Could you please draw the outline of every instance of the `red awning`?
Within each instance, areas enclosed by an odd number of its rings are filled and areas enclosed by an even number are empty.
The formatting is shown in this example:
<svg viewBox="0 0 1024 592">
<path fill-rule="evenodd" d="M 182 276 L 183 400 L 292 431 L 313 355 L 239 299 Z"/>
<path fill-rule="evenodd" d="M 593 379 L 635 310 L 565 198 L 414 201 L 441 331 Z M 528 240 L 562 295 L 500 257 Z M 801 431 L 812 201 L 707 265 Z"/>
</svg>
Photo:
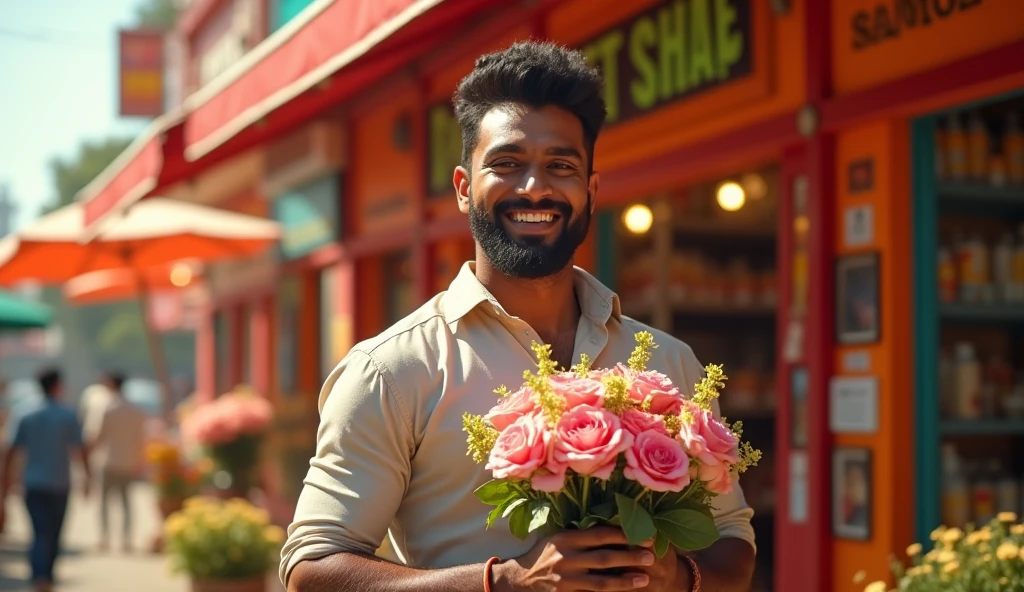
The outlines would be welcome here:
<svg viewBox="0 0 1024 592">
<path fill-rule="evenodd" d="M 172 113 L 158 118 L 116 159 L 98 176 L 76 195 L 76 199 L 84 202 L 85 225 L 91 226 L 107 215 L 143 198 L 158 187 L 166 159 L 180 159 L 181 143 L 169 141 L 169 136 L 175 133 L 180 135 L 184 119 L 180 113 Z M 176 149 L 178 154 L 168 153 Z"/>
<path fill-rule="evenodd" d="M 187 100 L 186 106 L 190 113 L 185 126 L 185 153 L 188 160 L 197 160 L 269 113 L 322 82 L 336 72 L 352 63 L 416 18 L 439 4 L 443 0 L 335 0 L 314 5 L 251 52 L 227 74 L 213 81 Z"/>
</svg>

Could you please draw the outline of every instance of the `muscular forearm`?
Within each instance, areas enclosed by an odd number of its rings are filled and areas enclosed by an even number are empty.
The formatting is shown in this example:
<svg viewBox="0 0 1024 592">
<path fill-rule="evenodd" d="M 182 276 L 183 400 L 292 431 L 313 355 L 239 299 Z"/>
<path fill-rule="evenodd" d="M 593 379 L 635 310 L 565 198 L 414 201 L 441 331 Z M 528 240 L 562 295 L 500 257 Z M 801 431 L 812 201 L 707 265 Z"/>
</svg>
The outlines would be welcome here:
<svg viewBox="0 0 1024 592">
<path fill-rule="evenodd" d="M 696 561 L 700 570 L 702 582 L 701 590 L 705 592 L 747 592 L 750 586 L 755 565 L 755 553 L 753 547 L 745 541 L 737 538 L 722 538 L 706 549 L 691 555 Z"/>
<path fill-rule="evenodd" d="M 296 565 L 288 579 L 288 592 L 420 592 L 424 590 L 443 590 L 453 592 L 483 592 L 484 564 L 462 566 L 433 570 L 421 570 L 398 565 L 373 556 L 350 553 L 339 553 L 316 560 L 303 561 Z"/>
</svg>

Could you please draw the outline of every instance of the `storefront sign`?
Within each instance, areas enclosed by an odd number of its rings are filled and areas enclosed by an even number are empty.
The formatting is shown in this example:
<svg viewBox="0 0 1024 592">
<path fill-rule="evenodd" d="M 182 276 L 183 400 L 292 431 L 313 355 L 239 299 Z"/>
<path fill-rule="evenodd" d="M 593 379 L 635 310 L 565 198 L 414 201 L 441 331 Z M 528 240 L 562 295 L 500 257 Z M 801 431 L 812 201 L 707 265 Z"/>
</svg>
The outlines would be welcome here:
<svg viewBox="0 0 1024 592">
<path fill-rule="evenodd" d="M 584 44 L 583 50 L 589 61 L 601 68 L 605 81 L 605 96 L 608 124 L 625 121 L 667 103 L 719 85 L 752 72 L 752 18 L 749 0 L 676 0 L 651 9 Z"/>
<path fill-rule="evenodd" d="M 878 379 L 874 377 L 836 377 L 831 380 L 830 393 L 830 428 L 833 433 L 875 433 L 878 429 Z"/>
<path fill-rule="evenodd" d="M 199 299 L 204 296 L 215 302 L 227 298 L 264 291 L 275 283 L 279 270 L 279 256 L 275 249 L 268 249 L 261 254 L 250 258 L 240 259 L 229 259 L 210 264 L 205 270 L 205 277 L 208 288 L 208 294 L 204 295 L 198 292 L 193 296 L 196 300 L 196 307 L 205 303 Z"/>
<path fill-rule="evenodd" d="M 291 189 L 276 197 L 273 203 L 274 219 L 281 223 L 282 233 L 280 247 L 281 257 L 286 260 L 299 258 L 340 239 L 340 206 L 341 195 L 339 175 L 333 174 L 313 182 Z"/>
<path fill-rule="evenodd" d="M 832 78 L 835 91 L 841 95 L 869 88 L 933 69 L 1024 39 L 1024 3 L 1016 0 L 830 0 L 832 7 L 832 27 L 834 43 L 832 53 Z"/>
<path fill-rule="evenodd" d="M 119 31 L 120 57 L 119 96 L 119 115 L 126 116 L 156 117 L 164 113 L 164 37 L 162 32 L 144 31 Z"/>
<path fill-rule="evenodd" d="M 205 85 L 242 58 L 251 46 L 251 39 L 256 29 L 255 24 L 257 15 L 254 0 L 235 0 L 226 4 L 223 8 L 211 18 L 197 37 L 196 44 L 198 51 L 198 80 L 200 87 Z"/>
<path fill-rule="evenodd" d="M 852 49 L 859 50 L 893 39 L 899 38 L 903 33 L 919 27 L 926 28 L 942 20 L 956 17 L 960 13 L 971 9 L 981 4 L 983 0 L 887 0 L 854 12 L 850 24 L 852 31 Z"/>
</svg>

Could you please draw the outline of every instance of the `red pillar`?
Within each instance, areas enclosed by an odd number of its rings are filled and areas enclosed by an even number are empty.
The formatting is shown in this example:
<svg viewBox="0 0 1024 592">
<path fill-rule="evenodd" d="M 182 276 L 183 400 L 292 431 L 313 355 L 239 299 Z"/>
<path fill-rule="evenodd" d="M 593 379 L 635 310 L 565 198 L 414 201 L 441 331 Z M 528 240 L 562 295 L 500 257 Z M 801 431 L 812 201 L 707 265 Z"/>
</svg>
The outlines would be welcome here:
<svg viewBox="0 0 1024 592">
<path fill-rule="evenodd" d="M 216 349 L 214 325 L 215 310 L 211 307 L 207 307 L 199 316 L 199 322 L 196 331 L 196 387 L 197 399 L 205 401 L 211 400 L 215 397 L 216 389 Z"/>
<path fill-rule="evenodd" d="M 271 302 L 269 297 L 261 297 L 252 303 L 249 321 L 250 325 L 250 337 L 249 362 L 251 386 L 257 392 L 265 396 L 269 394 L 271 383 L 271 375 L 270 371 L 272 358 L 271 345 L 271 334 L 270 311 Z"/>
</svg>

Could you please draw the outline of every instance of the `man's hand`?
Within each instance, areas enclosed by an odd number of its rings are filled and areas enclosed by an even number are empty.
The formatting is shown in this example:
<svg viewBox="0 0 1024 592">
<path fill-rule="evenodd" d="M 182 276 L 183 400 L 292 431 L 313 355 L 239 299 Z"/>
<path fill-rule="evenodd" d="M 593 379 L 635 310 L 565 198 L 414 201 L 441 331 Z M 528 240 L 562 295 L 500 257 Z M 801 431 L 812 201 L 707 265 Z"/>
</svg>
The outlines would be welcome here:
<svg viewBox="0 0 1024 592">
<path fill-rule="evenodd" d="M 693 587 L 693 576 L 685 559 L 678 555 L 674 547 L 671 547 L 662 559 L 656 561 L 654 565 L 644 568 L 644 572 L 648 574 L 650 581 L 648 588 L 651 592 L 690 592 Z"/>
<path fill-rule="evenodd" d="M 669 566 L 658 567 L 650 542 L 641 547 L 630 546 L 620 528 L 596 527 L 580 531 L 564 531 L 540 541 L 522 557 L 496 565 L 494 569 L 495 590 L 506 592 L 566 592 L 583 590 L 592 591 L 624 591 L 648 588 L 654 573 L 660 578 L 667 577 Z M 615 569 L 626 573 L 612 575 L 591 571 Z M 671 590 L 667 584 L 658 590 Z M 606 548 L 611 545 L 623 546 L 623 548 Z"/>
</svg>

